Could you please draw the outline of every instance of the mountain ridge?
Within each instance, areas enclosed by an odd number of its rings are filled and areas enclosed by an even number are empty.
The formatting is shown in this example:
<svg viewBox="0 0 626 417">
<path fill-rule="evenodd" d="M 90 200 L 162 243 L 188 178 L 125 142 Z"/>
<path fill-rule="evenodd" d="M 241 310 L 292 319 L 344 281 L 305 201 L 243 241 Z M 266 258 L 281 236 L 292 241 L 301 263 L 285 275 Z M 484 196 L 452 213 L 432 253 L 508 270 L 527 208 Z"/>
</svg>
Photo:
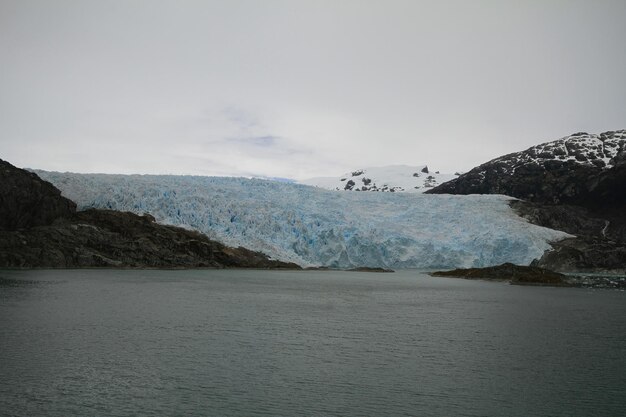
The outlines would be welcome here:
<svg viewBox="0 0 626 417">
<path fill-rule="evenodd" d="M 582 198 L 592 190 L 594 179 L 604 171 L 614 168 L 624 152 L 626 145 L 626 130 L 618 130 L 594 134 L 580 132 L 552 141 L 533 146 L 525 150 L 509 154 L 490 160 L 453 179 L 426 192 L 430 194 L 503 194 L 539 203 L 579 203 Z"/>
</svg>

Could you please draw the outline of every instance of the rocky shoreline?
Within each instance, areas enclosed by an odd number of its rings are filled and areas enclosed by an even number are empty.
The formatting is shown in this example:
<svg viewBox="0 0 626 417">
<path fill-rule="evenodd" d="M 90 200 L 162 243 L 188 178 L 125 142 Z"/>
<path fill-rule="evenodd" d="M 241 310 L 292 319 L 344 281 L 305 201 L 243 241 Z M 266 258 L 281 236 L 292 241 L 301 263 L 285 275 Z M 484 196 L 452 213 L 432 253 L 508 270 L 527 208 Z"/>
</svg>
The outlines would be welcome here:
<svg viewBox="0 0 626 417">
<path fill-rule="evenodd" d="M 509 263 L 505 263 L 497 266 L 482 268 L 474 268 L 458 269 L 447 271 L 436 271 L 429 274 L 434 277 L 451 277 L 469 279 L 476 279 L 494 281 L 505 281 L 515 285 L 557 286 L 562 287 L 572 286 L 566 280 L 564 274 L 537 267 L 516 265 Z"/>
<path fill-rule="evenodd" d="M 533 266 L 523 266 L 504 263 L 498 266 L 483 268 L 473 268 L 431 272 L 430 275 L 434 277 L 445 277 L 478 280 L 505 282 L 515 285 L 534 286 L 567 287 L 598 289 L 626 289 L 626 273 L 621 275 L 601 273 L 569 273 L 563 274 L 546 269 Z"/>
</svg>

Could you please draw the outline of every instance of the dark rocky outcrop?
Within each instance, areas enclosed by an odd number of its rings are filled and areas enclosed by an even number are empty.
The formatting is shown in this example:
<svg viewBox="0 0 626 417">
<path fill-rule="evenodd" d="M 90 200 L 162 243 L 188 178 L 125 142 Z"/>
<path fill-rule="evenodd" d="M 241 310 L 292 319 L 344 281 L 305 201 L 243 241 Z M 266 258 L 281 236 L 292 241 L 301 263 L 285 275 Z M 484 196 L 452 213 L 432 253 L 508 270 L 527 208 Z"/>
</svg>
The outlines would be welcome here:
<svg viewBox="0 0 626 417">
<path fill-rule="evenodd" d="M 595 175 L 587 184 L 586 192 L 571 204 L 554 205 L 521 201 L 515 201 L 510 204 L 521 216 L 538 225 L 564 231 L 576 236 L 576 239 L 568 239 L 552 244 L 554 250 L 548 252 L 540 259 L 536 261 L 536 265 L 567 272 L 611 272 L 626 273 L 626 151 L 613 158 L 614 166 Z"/>
<path fill-rule="evenodd" d="M 601 241 L 592 241 L 582 238 L 573 238 L 557 242 L 552 244 L 553 250 L 547 252 L 539 259 L 533 262 L 531 265 L 566 272 L 591 273 L 606 273 L 626 275 L 626 245 L 620 243 Z"/>
<path fill-rule="evenodd" d="M 593 211 L 581 206 L 571 205 L 552 205 L 536 203 L 520 200 L 513 200 L 509 204 L 519 215 L 525 218 L 530 222 L 541 226 L 563 231 L 579 237 L 583 237 L 591 239 L 602 239 L 607 237 L 607 220 L 599 216 L 595 215 Z"/>
<path fill-rule="evenodd" d="M 264 254 L 243 248 L 230 248 L 197 232 L 156 223 L 151 215 L 138 216 L 132 213 L 93 209 L 77 212 L 73 203 L 60 195 L 58 189 L 34 175 L 4 162 L 0 206 L 0 212 L 5 216 L 5 229 L 0 231 L 0 267 L 48 267 L 57 268 L 100 267 L 173 268 L 196 267 L 284 268 L 299 269 L 298 265 L 269 259 Z"/>
<path fill-rule="evenodd" d="M 520 266 L 509 263 L 505 263 L 497 266 L 482 268 L 457 269 L 449 271 L 439 271 L 431 273 L 431 276 L 438 277 L 455 277 L 469 279 L 493 280 L 498 281 L 508 281 L 513 284 L 526 285 L 570 286 L 565 279 L 565 275 L 542 268 L 531 266 Z"/>
<path fill-rule="evenodd" d="M 61 196 L 61 192 L 49 182 L 41 180 L 36 174 L 17 168 L 7 162 L 0 159 L 0 230 L 11 230 L 51 224 L 56 218 L 69 218 L 76 212 L 76 205 L 70 200 Z"/>
<path fill-rule="evenodd" d="M 614 272 L 626 274 L 626 240 L 623 214 L 619 213 L 607 214 L 597 210 L 580 206 L 566 205 L 549 205 L 518 201 L 511 201 L 512 208 L 521 216 L 538 225 L 567 232 L 577 237 L 552 243 L 553 250 L 546 252 L 541 258 L 536 260 L 533 265 L 565 272 Z"/>
</svg>

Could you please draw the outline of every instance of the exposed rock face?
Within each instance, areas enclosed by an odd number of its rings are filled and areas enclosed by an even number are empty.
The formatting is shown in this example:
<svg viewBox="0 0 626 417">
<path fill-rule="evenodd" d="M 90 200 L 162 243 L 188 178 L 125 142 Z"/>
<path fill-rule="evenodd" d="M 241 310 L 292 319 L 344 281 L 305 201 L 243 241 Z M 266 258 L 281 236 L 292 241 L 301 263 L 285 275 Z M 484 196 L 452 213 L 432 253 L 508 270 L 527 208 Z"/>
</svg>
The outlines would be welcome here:
<svg viewBox="0 0 626 417">
<path fill-rule="evenodd" d="M 602 239 L 607 237 L 607 221 L 603 218 L 594 215 L 590 209 L 581 206 L 569 205 L 552 205 L 528 202 L 521 200 L 514 200 L 509 203 L 512 208 L 521 216 L 525 218 L 532 223 L 553 229 L 560 230 L 579 237 L 583 237 L 593 239 Z"/>
<path fill-rule="evenodd" d="M 503 194 L 531 201 L 545 203 L 563 203 L 576 204 L 582 201 L 587 201 L 599 186 L 600 179 L 606 171 L 616 167 L 624 158 L 626 143 L 626 130 L 605 132 L 599 135 L 579 133 L 551 142 L 535 146 L 525 150 L 500 157 L 481 165 L 462 175 L 427 192 L 432 193 L 467 194 Z M 604 190 L 610 192 L 611 186 Z"/>
<path fill-rule="evenodd" d="M 604 272 L 608 271 L 626 273 L 626 151 L 623 151 L 612 160 L 614 166 L 599 173 L 587 182 L 585 192 L 580 194 L 573 204 L 563 205 L 553 205 L 519 201 L 511 203 L 512 207 L 523 217 L 535 224 L 567 232 L 577 236 L 577 239 L 569 239 L 553 244 L 554 251 L 548 252 L 534 264 L 561 271 L 576 272 Z"/>
<path fill-rule="evenodd" d="M 545 253 L 543 257 L 535 261 L 532 265 L 567 272 L 621 272 L 626 274 L 626 237 L 623 215 L 619 213 L 614 215 L 608 216 L 600 211 L 579 206 L 565 205 L 546 205 L 521 201 L 514 201 L 510 204 L 521 216 L 526 218 L 532 223 L 546 227 L 563 231 L 578 236 L 573 239 L 567 239 L 552 244 L 554 250 Z M 607 220 L 607 216 L 613 220 Z"/>
<path fill-rule="evenodd" d="M 439 271 L 431 273 L 432 276 L 439 277 L 456 277 L 470 279 L 478 279 L 504 281 L 509 281 L 514 284 L 527 285 L 540 285 L 563 286 L 569 286 L 564 279 L 565 275 L 542 268 L 531 266 L 520 266 L 509 263 L 505 263 L 498 266 L 482 268 L 457 269 L 450 271 Z"/>
<path fill-rule="evenodd" d="M 615 273 L 626 274 L 625 259 L 626 261 L 626 245 L 620 243 L 603 241 L 592 241 L 582 238 L 576 239 L 567 239 L 553 244 L 554 250 L 547 252 L 544 256 L 532 263 L 535 266 L 566 272 Z"/>
<path fill-rule="evenodd" d="M 626 149 L 624 149 L 612 159 L 613 167 L 602 172 L 597 176 L 588 184 L 589 190 L 587 205 L 592 206 L 599 206 L 601 201 L 602 203 L 626 205 L 626 193 L 623 188 L 626 183 Z"/>
<path fill-rule="evenodd" d="M 13 230 L 51 224 L 56 218 L 69 218 L 76 212 L 76 205 L 72 201 L 61 196 L 60 191 L 48 182 L 41 179 L 35 174 L 15 167 L 9 163 L 0 159 L 0 230 Z"/>
<path fill-rule="evenodd" d="M 93 209 L 75 213 L 75 204 L 61 196 L 59 191 L 50 184 L 41 180 L 35 175 L 3 163 L 2 168 L 3 181 L 1 187 L 0 211 L 5 229 L 13 229 L 0 231 L 0 267 L 46 267 L 61 268 L 84 267 L 233 267 L 256 268 L 300 268 L 296 264 L 270 260 L 264 254 L 243 248 L 231 248 L 209 239 L 201 233 L 176 227 L 157 224 L 151 215 L 138 216 L 132 213 Z"/>
</svg>

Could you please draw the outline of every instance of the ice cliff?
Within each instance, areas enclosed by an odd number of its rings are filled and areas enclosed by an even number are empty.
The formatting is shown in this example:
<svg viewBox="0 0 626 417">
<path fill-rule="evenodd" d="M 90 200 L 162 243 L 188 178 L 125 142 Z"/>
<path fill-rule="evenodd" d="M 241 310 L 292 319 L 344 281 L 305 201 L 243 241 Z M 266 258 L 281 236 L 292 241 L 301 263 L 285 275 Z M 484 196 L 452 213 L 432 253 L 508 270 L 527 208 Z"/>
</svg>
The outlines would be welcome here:
<svg viewBox="0 0 626 417">
<path fill-rule="evenodd" d="M 275 258 L 305 265 L 322 265 L 334 267 L 364 266 L 398 268 L 423 268 L 482 267 L 505 263 L 528 264 L 550 247 L 548 242 L 569 236 L 564 233 L 530 224 L 515 214 L 508 205 L 509 197 L 496 195 L 430 195 L 399 193 L 339 193 L 302 185 L 240 178 L 177 176 L 80 174 L 35 171 L 39 176 L 57 186 L 64 195 L 77 203 L 80 210 L 93 207 L 152 214 L 160 222 L 198 230 L 230 246 L 241 246 L 262 251 Z"/>
</svg>

